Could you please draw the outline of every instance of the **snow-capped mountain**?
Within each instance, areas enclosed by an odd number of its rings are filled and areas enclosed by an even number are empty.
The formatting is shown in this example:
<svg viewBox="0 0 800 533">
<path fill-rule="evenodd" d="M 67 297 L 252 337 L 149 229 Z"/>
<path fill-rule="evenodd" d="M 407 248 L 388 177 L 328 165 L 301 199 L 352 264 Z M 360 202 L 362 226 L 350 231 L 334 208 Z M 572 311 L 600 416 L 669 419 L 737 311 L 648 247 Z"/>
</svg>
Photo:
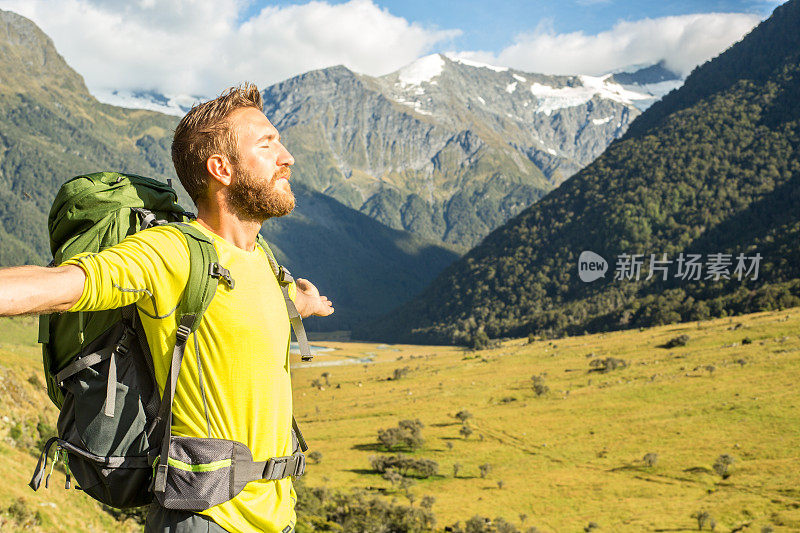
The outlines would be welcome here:
<svg viewBox="0 0 800 533">
<path fill-rule="evenodd" d="M 476 244 L 484 235 L 532 203 L 597 157 L 610 143 L 625 132 L 629 123 L 644 109 L 681 81 L 661 65 L 602 76 L 550 76 L 480 63 L 448 54 L 436 54 L 423 57 L 389 75 L 375 77 L 359 74 L 341 66 L 309 72 L 272 86 L 264 90 L 265 112 L 279 128 L 298 162 L 295 174 L 300 181 L 388 225 L 465 248 Z M 97 97 L 120 106 L 149 108 L 181 117 L 200 97 L 165 96 L 153 91 L 115 92 Z"/>
<path fill-rule="evenodd" d="M 654 65 L 645 66 L 635 70 L 629 69 L 625 71 L 613 74 L 610 79 L 624 88 L 631 91 L 648 96 L 648 98 L 637 99 L 634 104 L 638 108 L 643 111 L 671 91 L 682 86 L 685 79 L 680 75 L 666 68 L 665 63 L 662 61 Z"/>
<path fill-rule="evenodd" d="M 102 102 L 121 107 L 137 109 L 143 109 L 160 112 L 166 114 L 181 117 L 189 111 L 193 105 L 208 98 L 202 96 L 182 95 L 165 95 L 153 90 L 126 91 L 122 90 L 110 90 L 108 91 L 95 91 L 92 95 Z"/>
<path fill-rule="evenodd" d="M 265 112 L 282 132 L 297 160 L 296 175 L 303 182 L 389 225 L 460 246 L 473 246 L 488 232 L 544 195 L 599 155 L 640 112 L 634 102 L 652 97 L 618 85 L 608 76 L 550 76 L 483 64 L 447 55 L 436 54 L 422 58 L 393 73 L 379 77 L 365 76 L 341 66 L 309 72 L 265 89 Z"/>
</svg>

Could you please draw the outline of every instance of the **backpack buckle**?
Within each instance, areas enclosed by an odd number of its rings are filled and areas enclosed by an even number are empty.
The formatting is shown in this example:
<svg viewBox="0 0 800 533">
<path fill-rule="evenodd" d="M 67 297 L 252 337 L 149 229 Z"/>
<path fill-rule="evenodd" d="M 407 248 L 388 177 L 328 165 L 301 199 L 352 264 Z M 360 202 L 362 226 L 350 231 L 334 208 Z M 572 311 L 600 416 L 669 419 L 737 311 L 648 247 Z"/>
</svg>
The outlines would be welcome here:
<svg viewBox="0 0 800 533">
<path fill-rule="evenodd" d="M 302 453 L 295 454 L 296 460 L 295 468 L 292 476 L 297 477 L 304 475 L 306 464 L 306 456 Z"/>
<path fill-rule="evenodd" d="M 231 275 L 229 270 L 223 267 L 217 263 L 211 263 L 209 266 L 209 274 L 212 278 L 216 278 L 221 280 L 225 282 L 230 290 L 234 289 L 235 282 Z"/>
<path fill-rule="evenodd" d="M 186 343 L 191 332 L 190 328 L 182 324 L 183 325 L 179 325 L 176 331 L 176 338 L 178 343 Z"/>
<path fill-rule="evenodd" d="M 279 270 L 278 279 L 280 283 L 287 284 L 294 282 L 294 279 L 290 273 L 289 270 L 282 266 L 279 266 Z"/>
</svg>

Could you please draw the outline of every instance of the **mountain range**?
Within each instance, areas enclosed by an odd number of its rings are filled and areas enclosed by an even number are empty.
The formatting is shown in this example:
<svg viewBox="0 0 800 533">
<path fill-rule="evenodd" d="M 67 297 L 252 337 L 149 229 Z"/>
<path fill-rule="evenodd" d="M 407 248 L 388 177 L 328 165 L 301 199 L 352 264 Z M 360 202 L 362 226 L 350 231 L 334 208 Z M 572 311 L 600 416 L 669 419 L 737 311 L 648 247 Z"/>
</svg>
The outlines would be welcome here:
<svg viewBox="0 0 800 533">
<path fill-rule="evenodd" d="M 380 77 L 365 76 L 341 66 L 309 72 L 265 89 L 265 113 L 275 123 L 299 162 L 295 170 L 300 181 L 391 227 L 401 229 L 466 250 L 479 242 L 487 233 L 539 199 L 601 153 L 610 142 L 621 135 L 640 112 L 633 103 L 653 96 L 626 89 L 605 76 L 548 76 L 481 64 L 438 53 L 424 57 L 396 72 Z"/>
<path fill-rule="evenodd" d="M 623 137 L 613 142 L 602 155 L 542 199 L 493 232 L 438 277 L 418 297 L 355 334 L 362 337 L 393 341 L 471 343 L 477 338 L 529 335 L 561 335 L 668 323 L 800 305 L 800 82 L 800 0 L 793 0 L 776 8 L 772 16 L 719 56 L 692 71 L 681 88 L 674 90 L 635 119 Z M 578 268 L 595 269 L 596 275 L 581 279 Z M 687 271 L 690 258 L 701 271 Z"/>
</svg>

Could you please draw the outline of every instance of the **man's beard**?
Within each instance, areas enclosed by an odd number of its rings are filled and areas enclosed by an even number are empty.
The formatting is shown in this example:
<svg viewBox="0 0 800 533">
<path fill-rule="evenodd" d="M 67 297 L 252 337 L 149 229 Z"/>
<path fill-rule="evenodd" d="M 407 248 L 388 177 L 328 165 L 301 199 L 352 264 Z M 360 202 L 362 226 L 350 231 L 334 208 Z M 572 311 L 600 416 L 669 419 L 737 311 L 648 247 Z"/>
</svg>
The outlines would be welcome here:
<svg viewBox="0 0 800 533">
<path fill-rule="evenodd" d="M 237 166 L 235 170 L 234 178 L 227 190 L 227 199 L 229 207 L 241 220 L 252 220 L 262 222 L 267 219 L 287 215 L 295 208 L 295 198 L 292 192 L 288 192 L 276 187 L 277 180 L 284 177 L 288 180 L 291 173 L 290 168 L 286 166 L 279 168 L 268 183 L 259 179 L 248 170 Z"/>
</svg>

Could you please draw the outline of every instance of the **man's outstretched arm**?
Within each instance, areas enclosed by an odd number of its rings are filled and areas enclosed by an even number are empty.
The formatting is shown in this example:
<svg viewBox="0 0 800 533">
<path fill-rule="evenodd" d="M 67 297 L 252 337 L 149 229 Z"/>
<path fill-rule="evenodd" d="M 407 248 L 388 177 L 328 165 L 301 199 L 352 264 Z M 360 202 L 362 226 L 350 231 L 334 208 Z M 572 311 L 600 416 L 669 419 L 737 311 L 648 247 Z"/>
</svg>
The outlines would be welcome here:
<svg viewBox="0 0 800 533">
<path fill-rule="evenodd" d="M 68 265 L 52 268 L 28 265 L 0 269 L 0 316 L 9 316 L 27 314 L 40 314 L 65 311 L 72 307 L 81 297 L 86 276 L 82 268 L 74 265 Z"/>
</svg>

